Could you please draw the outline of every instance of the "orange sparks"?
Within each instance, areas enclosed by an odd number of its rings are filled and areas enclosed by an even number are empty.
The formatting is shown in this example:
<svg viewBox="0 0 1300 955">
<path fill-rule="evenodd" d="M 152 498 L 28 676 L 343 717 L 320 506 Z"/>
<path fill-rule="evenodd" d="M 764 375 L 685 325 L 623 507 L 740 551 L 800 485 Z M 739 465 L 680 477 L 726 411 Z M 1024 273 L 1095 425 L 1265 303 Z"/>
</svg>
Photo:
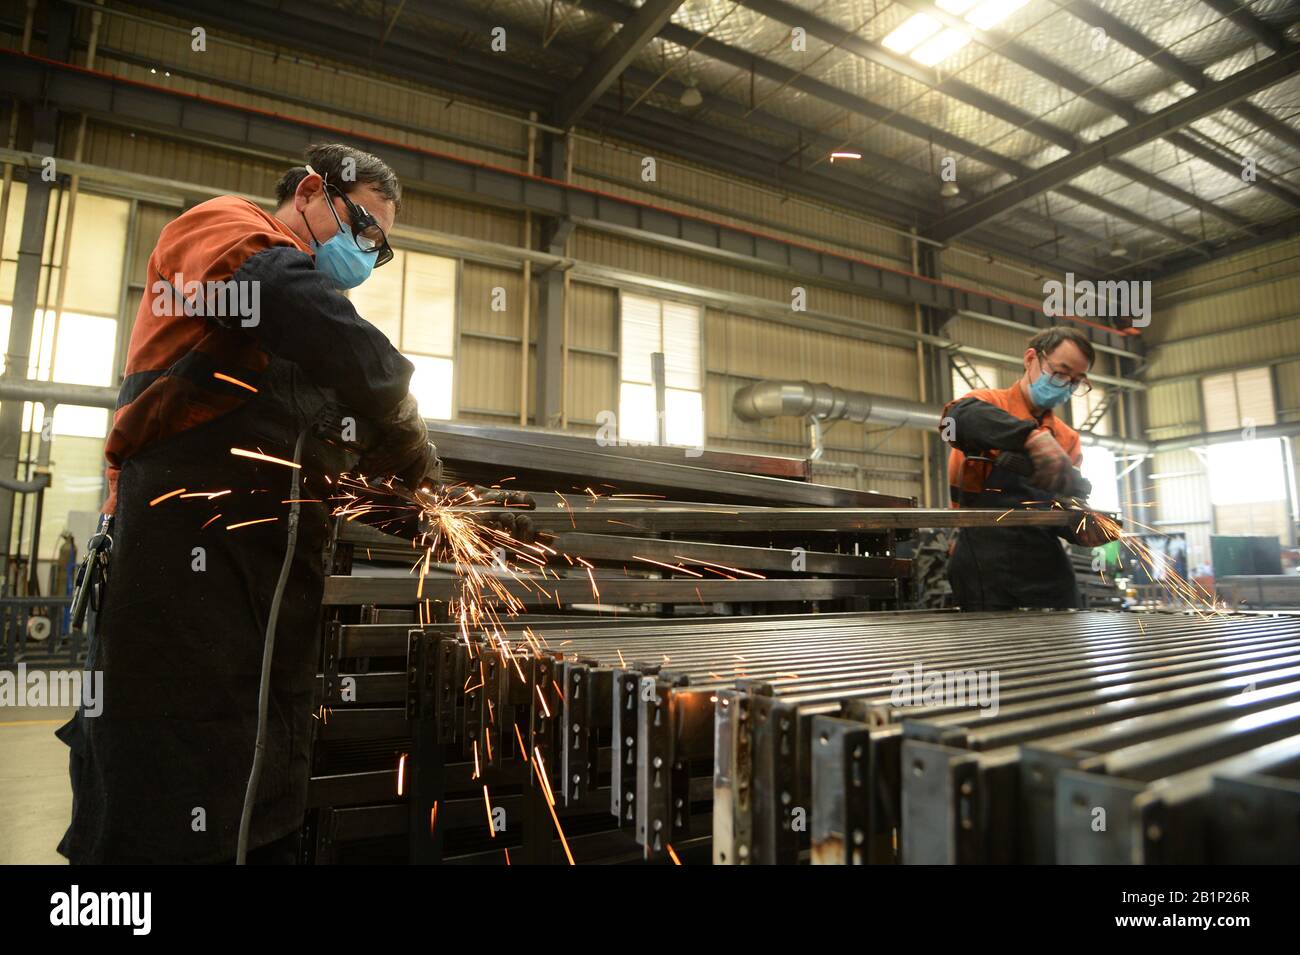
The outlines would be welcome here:
<svg viewBox="0 0 1300 955">
<path fill-rule="evenodd" d="M 546 774 L 544 764 L 538 750 L 534 748 L 533 752 L 534 758 L 533 768 L 542 784 L 555 827 L 569 864 L 576 865 L 555 810 L 555 801 Z"/>
<path fill-rule="evenodd" d="M 166 493 L 150 501 L 149 506 L 152 507 L 169 498 L 180 495 L 185 493 L 186 489 L 184 488 L 180 488 Z"/>
<path fill-rule="evenodd" d="M 627 666 L 624 658 L 622 652 L 621 654 L 621 649 L 617 648 L 616 649 L 621 665 L 625 670 Z"/>
<path fill-rule="evenodd" d="M 517 723 L 514 724 L 514 729 L 519 745 L 519 752 L 525 763 L 529 761 L 527 749 L 522 739 L 522 736 L 518 727 Z"/>
<path fill-rule="evenodd" d="M 232 530 L 248 526 L 270 522 L 278 521 L 279 517 L 266 518 L 241 522 L 226 526 L 226 530 Z"/>
<path fill-rule="evenodd" d="M 700 579 L 704 575 L 677 565 L 673 565 L 637 555 L 632 555 L 634 559 L 643 561 L 671 570 L 689 574 Z"/>
<path fill-rule="evenodd" d="M 233 455 L 285 466 L 297 469 L 301 469 L 301 464 L 261 453 L 237 448 L 231 448 L 229 452 Z"/>
<path fill-rule="evenodd" d="M 219 372 L 214 372 L 212 377 L 230 383 L 254 393 L 257 393 L 258 389 L 248 384 L 237 379 Z"/>
<path fill-rule="evenodd" d="M 202 525 L 201 529 L 205 528 L 223 516 L 220 512 L 212 517 L 206 522 Z"/>
<path fill-rule="evenodd" d="M 475 779 L 479 778 L 481 774 L 480 769 L 478 752 L 477 741 L 472 742 L 473 750 L 474 764 L 475 768 L 472 778 Z"/>
<path fill-rule="evenodd" d="M 722 570 L 751 577 L 757 579 L 767 579 L 764 575 L 698 558 L 692 558 L 679 555 L 672 555 L 677 559 L 690 561 L 690 562 L 703 565 L 710 569 L 719 568 Z"/>
<path fill-rule="evenodd" d="M 589 567 L 585 570 L 588 576 L 591 584 L 592 589 L 598 606 L 600 603 L 600 593 L 593 576 L 591 568 Z"/>
<path fill-rule="evenodd" d="M 505 861 L 507 866 L 510 866 L 511 864 L 508 848 L 503 848 L 505 855 Z"/>
<path fill-rule="evenodd" d="M 183 499 L 203 497 L 210 500 L 231 493 L 231 489 L 215 492 L 192 492 L 181 494 L 179 498 Z"/>
<path fill-rule="evenodd" d="M 674 849 L 670 844 L 665 844 L 667 852 L 675 865 L 680 866 L 683 865 Z"/>
<path fill-rule="evenodd" d="M 430 834 L 432 834 L 436 826 L 438 810 L 438 802 L 435 800 L 431 807 L 429 825 Z"/>
<path fill-rule="evenodd" d="M 492 808 L 489 797 L 488 786 L 484 784 L 483 789 L 485 805 L 487 814 L 489 831 L 491 838 L 495 839 L 495 828 L 492 813 Z"/>
<path fill-rule="evenodd" d="M 404 752 L 400 757 L 399 762 L 397 778 L 397 784 L 396 793 L 399 797 L 404 795 L 404 776 L 407 756 Z"/>
<path fill-rule="evenodd" d="M 542 693 L 541 687 L 537 686 L 535 689 L 544 711 L 546 718 L 551 718 L 551 713 Z"/>
</svg>

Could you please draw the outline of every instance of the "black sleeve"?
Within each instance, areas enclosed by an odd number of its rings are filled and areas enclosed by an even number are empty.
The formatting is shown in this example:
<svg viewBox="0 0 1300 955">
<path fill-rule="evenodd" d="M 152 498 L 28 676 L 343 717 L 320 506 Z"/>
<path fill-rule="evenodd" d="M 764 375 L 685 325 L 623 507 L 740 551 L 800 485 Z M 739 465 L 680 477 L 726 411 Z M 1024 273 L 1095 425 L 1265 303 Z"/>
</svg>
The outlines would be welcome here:
<svg viewBox="0 0 1300 955">
<path fill-rule="evenodd" d="M 1039 425 L 1032 419 L 1020 419 L 989 403 L 974 397 L 965 397 L 948 406 L 945 417 L 952 418 L 952 445 L 964 453 L 977 455 L 992 450 L 1021 451 L 1027 438 Z M 941 422 L 941 433 L 945 425 Z"/>
<path fill-rule="evenodd" d="M 248 333 L 273 355 L 296 363 L 316 386 L 333 388 L 352 411 L 377 419 L 389 414 L 408 392 L 413 365 L 399 353 L 382 332 L 359 316 L 349 300 L 340 294 L 316 268 L 310 256 L 289 246 L 279 246 L 251 255 L 233 275 L 235 281 L 257 282 L 257 321 L 235 317 L 223 321 Z"/>
</svg>

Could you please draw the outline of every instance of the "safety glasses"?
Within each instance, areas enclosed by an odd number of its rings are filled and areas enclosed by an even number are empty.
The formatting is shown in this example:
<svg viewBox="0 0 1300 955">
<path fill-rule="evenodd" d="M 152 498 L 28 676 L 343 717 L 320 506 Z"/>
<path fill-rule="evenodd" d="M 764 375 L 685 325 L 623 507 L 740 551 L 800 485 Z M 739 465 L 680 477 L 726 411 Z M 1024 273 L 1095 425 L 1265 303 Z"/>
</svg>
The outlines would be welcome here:
<svg viewBox="0 0 1300 955">
<path fill-rule="evenodd" d="M 1070 387 L 1073 397 L 1081 397 L 1091 392 L 1092 386 L 1085 374 L 1075 378 L 1068 374 L 1056 371 L 1048 360 L 1046 355 L 1040 351 L 1038 353 L 1040 365 L 1049 376 L 1051 383 L 1059 387 Z"/>
<path fill-rule="evenodd" d="M 378 268 L 392 260 L 394 253 L 383 230 L 374 217 L 364 207 L 352 202 L 344 192 L 329 182 L 326 176 L 322 176 L 327 196 L 336 196 L 342 200 L 347 210 L 351 224 L 350 231 L 358 248 L 364 252 L 374 253 L 377 257 L 373 267 Z M 328 204 L 341 230 L 345 228 L 331 200 Z"/>
</svg>

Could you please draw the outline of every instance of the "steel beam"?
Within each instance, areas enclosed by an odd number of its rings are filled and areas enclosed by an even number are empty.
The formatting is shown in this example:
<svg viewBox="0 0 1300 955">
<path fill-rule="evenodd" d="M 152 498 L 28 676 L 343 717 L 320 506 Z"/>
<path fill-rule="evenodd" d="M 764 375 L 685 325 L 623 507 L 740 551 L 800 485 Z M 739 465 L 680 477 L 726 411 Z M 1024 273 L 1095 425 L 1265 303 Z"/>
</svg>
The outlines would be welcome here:
<svg viewBox="0 0 1300 955">
<path fill-rule="evenodd" d="M 742 0 L 744 5 L 786 23 L 804 25 L 811 33 L 865 59 L 882 64 L 943 94 L 974 107 L 1015 127 L 1023 129 L 1071 153 L 1078 151 L 1083 145 L 1074 134 L 982 91 L 978 87 L 919 64 L 839 27 L 783 0 Z M 1106 165 L 1132 180 L 1237 227 L 1249 224 L 1245 218 L 1201 199 L 1181 188 L 1118 158 L 1109 158 Z M 1046 60 L 1013 42 L 991 42 L 981 41 L 990 49 L 1033 71 Z M 903 5 L 933 17 L 968 34 L 981 34 L 966 23 L 928 2 L 902 0 Z"/>
<path fill-rule="evenodd" d="M 1284 39 L 1277 31 L 1258 19 L 1245 7 L 1236 0 L 1202 0 L 1205 4 L 1218 12 L 1255 39 L 1275 52 L 1280 52 L 1285 45 Z"/>
<path fill-rule="evenodd" d="M 644 46 L 661 31 L 683 0 L 645 0 L 617 34 L 611 38 L 557 99 L 552 115 L 556 125 L 567 130 L 574 126 L 617 78 L 633 61 Z"/>
<path fill-rule="evenodd" d="M 617 578 L 596 580 L 596 588 L 585 578 L 559 580 L 538 578 L 526 583 L 506 578 L 500 582 L 503 589 L 528 606 L 545 607 L 566 604 L 603 605 L 625 603 L 706 604 L 717 601 L 747 603 L 832 600 L 859 597 L 896 598 L 895 581 L 887 579 L 679 580 Z M 413 577 L 355 577 L 333 576 L 326 578 L 323 602 L 327 606 L 353 606 L 365 604 L 400 604 L 413 606 L 422 599 L 443 603 L 462 598 L 463 582 L 460 578 L 428 578 L 421 583 Z"/>
<path fill-rule="evenodd" d="M 1063 6 L 1071 13 L 1089 24 L 1103 29 L 1107 35 L 1161 68 L 1165 72 L 1199 91 L 1211 82 L 1209 77 L 1199 68 L 1181 59 L 1171 50 L 1164 48 L 1116 16 L 1098 6 L 1091 0 L 1068 0 Z M 1293 148 L 1300 148 L 1300 135 L 1285 122 L 1248 102 L 1242 102 L 1229 107 L 1230 111 L 1256 126 L 1273 126 L 1273 129 L 1260 129 L 1264 135 L 1271 135 L 1287 143 Z M 1250 15 L 1248 11 L 1230 2 L 1220 12 L 1243 13 L 1245 18 L 1264 28 L 1270 38 L 1267 45 L 1275 52 L 1281 51 L 1283 44 L 1280 35 Z M 1234 17 L 1228 16 L 1249 33 L 1255 33 L 1254 29 Z"/>
<path fill-rule="evenodd" d="M 1056 508 L 1040 510 L 1016 509 L 1007 511 L 972 509 L 789 507 L 774 508 L 679 507 L 669 506 L 644 508 L 602 505 L 589 508 L 540 508 L 528 514 L 537 528 L 555 532 L 574 530 L 584 533 L 761 533 L 810 531 L 851 533 L 938 527 L 1071 527 L 1079 523 L 1081 512 Z"/>
<path fill-rule="evenodd" d="M 871 101 L 851 94 L 839 88 L 670 22 L 661 34 L 663 38 L 740 69 L 750 70 L 780 85 L 796 89 L 876 123 L 883 123 L 917 138 L 919 143 L 931 142 L 968 156 L 980 154 L 980 162 L 1016 177 L 1024 176 L 1030 169 L 1014 159 L 985 151 L 975 143 Z M 1146 229 L 1159 233 L 1182 245 L 1195 245 L 1194 238 L 1077 187 L 1063 185 L 1058 191 L 1063 195 Z M 587 0 L 587 8 L 618 22 L 624 22 L 631 12 L 615 0 Z M 799 11 L 793 25 L 804 25 L 812 16 L 805 11 Z"/>
<path fill-rule="evenodd" d="M 1014 206 L 1046 191 L 1058 188 L 1112 157 L 1127 152 L 1238 101 L 1293 74 L 1300 65 L 1300 50 L 1270 57 L 1138 121 L 1130 126 L 1104 137 L 1072 155 L 1064 157 L 978 199 L 942 219 L 930 232 L 931 237 L 941 241 L 948 241 L 1004 213 Z"/>
</svg>

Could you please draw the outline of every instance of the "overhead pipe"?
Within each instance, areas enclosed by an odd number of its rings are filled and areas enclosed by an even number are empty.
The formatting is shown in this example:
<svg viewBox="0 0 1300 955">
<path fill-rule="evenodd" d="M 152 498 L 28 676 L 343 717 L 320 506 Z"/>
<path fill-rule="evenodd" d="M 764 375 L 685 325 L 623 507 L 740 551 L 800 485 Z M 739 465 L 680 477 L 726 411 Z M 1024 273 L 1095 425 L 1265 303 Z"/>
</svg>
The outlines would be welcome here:
<svg viewBox="0 0 1300 955">
<path fill-rule="evenodd" d="M 741 387 L 733 399 L 733 410 L 742 420 L 751 421 L 784 416 L 807 417 L 820 424 L 828 421 L 847 420 L 863 423 L 870 421 L 925 430 L 937 430 L 940 426 L 943 408 L 939 406 L 840 388 L 822 382 L 764 380 Z M 1149 453 L 1163 449 L 1149 442 L 1101 435 L 1091 432 L 1080 432 L 1082 443 L 1104 447 L 1120 453 Z"/>
</svg>

